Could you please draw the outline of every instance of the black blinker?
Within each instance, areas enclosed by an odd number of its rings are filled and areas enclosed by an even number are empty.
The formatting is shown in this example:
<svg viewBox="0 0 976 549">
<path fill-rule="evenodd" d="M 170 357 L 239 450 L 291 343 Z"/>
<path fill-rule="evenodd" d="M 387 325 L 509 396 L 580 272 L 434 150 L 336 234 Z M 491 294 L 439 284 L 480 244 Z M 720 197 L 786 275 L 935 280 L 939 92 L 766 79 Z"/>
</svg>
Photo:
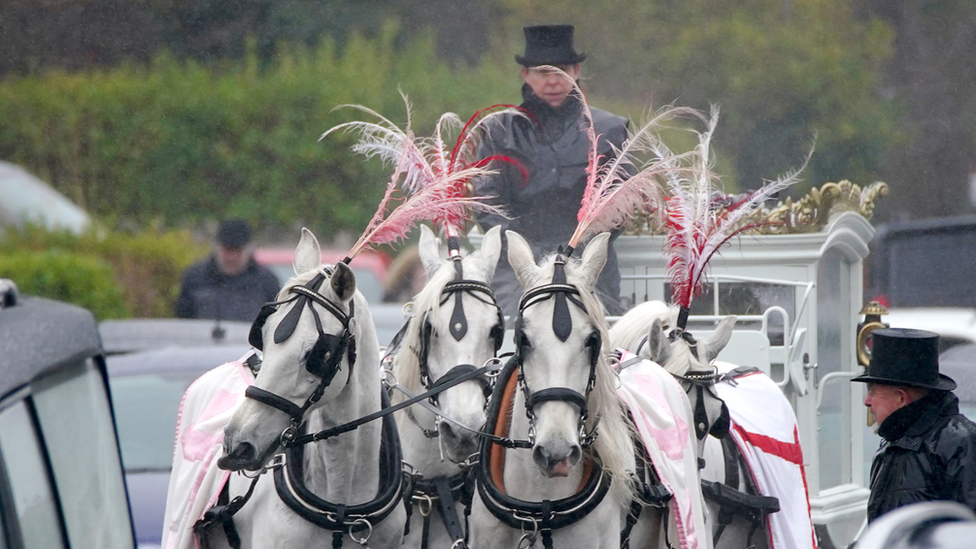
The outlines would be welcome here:
<svg viewBox="0 0 976 549">
<path fill-rule="evenodd" d="M 321 377 L 326 383 L 330 382 L 337 372 L 346 349 L 348 339 L 345 334 L 338 336 L 330 334 L 321 334 L 306 359 L 306 370 L 314 375 Z"/>
<path fill-rule="evenodd" d="M 269 316 L 274 313 L 277 307 L 275 304 L 266 304 L 261 309 L 253 322 L 248 334 L 248 343 L 255 348 L 263 351 L 263 329 Z"/>
</svg>

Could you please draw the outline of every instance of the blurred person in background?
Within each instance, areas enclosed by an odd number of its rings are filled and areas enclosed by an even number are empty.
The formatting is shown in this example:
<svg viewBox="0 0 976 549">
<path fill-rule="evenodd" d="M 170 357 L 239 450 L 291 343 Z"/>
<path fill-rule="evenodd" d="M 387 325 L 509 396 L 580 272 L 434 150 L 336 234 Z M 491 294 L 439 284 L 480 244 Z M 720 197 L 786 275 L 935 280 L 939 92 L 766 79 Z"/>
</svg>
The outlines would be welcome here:
<svg viewBox="0 0 976 549">
<path fill-rule="evenodd" d="M 504 207 L 510 218 L 480 213 L 477 220 L 484 232 L 497 225 L 520 233 L 532 247 L 537 260 L 567 244 L 578 223 L 577 217 L 586 185 L 586 170 L 590 148 L 583 102 L 573 88 L 581 73 L 580 64 L 587 56 L 574 50 L 574 26 L 568 25 L 524 26 L 525 44 L 524 55 L 516 55 L 515 59 L 521 66 L 523 109 L 529 116 L 505 114 L 488 124 L 478 153 L 481 158 L 498 155 L 515 159 L 521 166 L 500 162 L 493 163 L 492 167 L 498 174 L 475 182 L 474 195 L 492 197 L 488 203 Z M 613 146 L 619 149 L 628 135 L 628 120 L 592 107 L 593 124 L 599 138 L 598 153 L 603 163 L 615 157 Z M 503 252 L 491 286 L 505 315 L 514 318 L 522 291 L 507 260 L 507 240 L 503 232 Z M 612 245 L 616 232 L 611 239 L 606 264 L 598 279 L 597 292 L 609 315 L 617 315 L 623 312 L 619 299 L 620 276 L 616 254 Z M 576 249 L 576 257 L 580 257 L 584 245 Z M 554 66 L 563 72 L 556 72 L 543 66 Z M 520 168 L 527 170 L 527 178 Z"/>
<path fill-rule="evenodd" d="M 876 431 L 883 438 L 871 467 L 870 495 L 867 509 L 869 522 L 896 508 L 919 502 L 946 500 L 960 503 L 976 512 L 976 425 L 958 411 L 958 398 L 951 392 L 957 385 L 950 377 L 939 373 L 938 350 L 939 334 L 922 330 L 891 328 L 875 330 L 871 335 L 872 347 L 870 362 L 865 374 L 851 380 L 868 384 L 864 403 L 875 415 L 877 422 Z"/>
<path fill-rule="evenodd" d="M 180 294 L 176 304 L 176 316 L 180 318 L 196 318 L 239 321 L 252 321 L 265 303 L 275 301 L 280 288 L 279 280 L 269 269 L 256 263 L 252 254 L 250 226 L 244 220 L 230 219 L 220 223 L 213 252 L 210 256 L 188 267 L 183 275 Z"/>
</svg>

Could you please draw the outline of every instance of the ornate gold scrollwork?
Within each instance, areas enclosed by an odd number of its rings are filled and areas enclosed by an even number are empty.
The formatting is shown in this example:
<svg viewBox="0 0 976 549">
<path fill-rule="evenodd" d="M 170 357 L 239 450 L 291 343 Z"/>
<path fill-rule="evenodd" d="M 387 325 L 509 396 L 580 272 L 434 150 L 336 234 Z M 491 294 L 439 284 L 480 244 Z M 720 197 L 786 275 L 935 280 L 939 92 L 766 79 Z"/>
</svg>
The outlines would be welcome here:
<svg viewBox="0 0 976 549">
<path fill-rule="evenodd" d="M 752 226 L 749 232 L 753 234 L 794 234 L 818 232 L 826 226 L 832 214 L 847 211 L 853 211 L 870 220 L 873 215 L 878 198 L 888 194 L 888 185 L 882 182 L 876 182 L 863 189 L 847 180 L 824 183 L 820 188 L 813 187 L 806 196 L 794 202 L 790 197 L 771 209 L 760 208 L 743 220 L 741 224 Z M 663 229 L 653 213 L 644 212 L 636 216 L 625 232 L 629 234 L 663 234 Z M 725 212 L 721 208 L 715 211 L 717 216 L 722 216 Z"/>
</svg>

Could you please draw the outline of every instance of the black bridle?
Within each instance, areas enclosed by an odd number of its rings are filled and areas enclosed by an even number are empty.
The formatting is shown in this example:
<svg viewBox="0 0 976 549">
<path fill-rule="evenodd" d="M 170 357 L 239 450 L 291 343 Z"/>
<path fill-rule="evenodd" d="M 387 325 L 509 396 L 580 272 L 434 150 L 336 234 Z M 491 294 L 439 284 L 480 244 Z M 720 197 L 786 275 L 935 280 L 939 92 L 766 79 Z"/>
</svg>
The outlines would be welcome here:
<svg viewBox="0 0 976 549">
<path fill-rule="evenodd" d="M 589 446 L 595 441 L 597 434 L 596 425 L 588 435 L 585 428 L 585 423 L 588 418 L 588 397 L 596 382 L 596 367 L 602 347 L 602 341 L 599 331 L 594 329 L 587 339 L 585 345 L 589 350 L 589 375 L 584 393 L 565 387 L 551 387 L 535 391 L 530 389 L 525 378 L 524 367 L 525 349 L 532 347 L 523 330 L 523 319 L 525 310 L 531 306 L 550 299 L 554 299 L 554 310 L 552 324 L 554 332 L 561 341 L 566 341 L 572 330 L 572 321 L 566 301 L 571 302 L 587 313 L 586 307 L 579 298 L 580 293 L 577 287 L 566 282 L 564 267 L 566 261 L 561 257 L 557 257 L 553 277 L 553 282 L 531 289 L 521 297 L 515 329 L 515 359 L 518 370 L 518 383 L 523 393 L 526 414 L 530 423 L 529 442 L 534 442 L 534 408 L 543 402 L 560 401 L 569 403 L 577 407 L 580 412 L 579 423 L 580 445 L 585 448 Z"/>
<path fill-rule="evenodd" d="M 354 302 L 350 300 L 348 313 L 340 306 L 318 292 L 327 275 L 334 273 L 330 268 L 324 273 L 319 273 L 305 285 L 292 287 L 290 291 L 293 296 L 283 301 L 269 303 L 262 307 L 249 332 L 249 344 L 262 351 L 264 344 L 263 330 L 268 317 L 284 305 L 294 303 L 293 307 L 276 327 L 273 338 L 276 344 L 287 340 L 294 332 L 306 306 L 312 312 L 319 335 L 311 350 L 304 359 L 306 371 L 320 378 L 319 384 L 300 407 L 287 399 L 253 385 L 246 389 L 245 396 L 286 413 L 292 420 L 292 425 L 282 435 L 282 442 L 286 444 L 295 437 L 307 410 L 320 399 L 340 369 L 343 357 L 348 358 L 349 368 L 347 379 L 351 376 L 356 359 L 355 335 L 349 330 L 354 317 Z M 325 333 L 320 316 L 313 303 L 322 306 L 342 324 L 342 331 L 337 334 Z"/>
<path fill-rule="evenodd" d="M 454 254 L 452 258 L 455 270 L 455 278 L 444 286 L 441 292 L 440 306 L 445 305 L 453 296 L 454 304 L 449 326 L 449 332 L 456 341 L 460 341 L 467 333 L 468 323 L 463 305 L 463 295 L 467 294 L 476 299 L 495 308 L 498 319 L 496 325 L 492 327 L 490 334 L 496 356 L 503 343 L 504 331 L 504 318 L 500 307 L 498 306 L 490 286 L 480 281 L 464 279 L 460 254 Z M 472 364 L 462 364 L 454 366 L 437 379 L 433 379 L 429 366 L 429 353 L 434 330 L 425 313 L 422 323 L 419 348 L 414 351 L 417 355 L 421 374 L 420 381 L 425 390 L 430 391 L 449 385 L 456 379 L 469 374 L 479 368 Z M 479 375 L 472 380 L 478 382 L 486 399 L 490 397 L 493 385 L 490 379 L 484 375 Z M 437 430 L 422 427 L 409 408 L 406 414 L 421 430 L 427 439 L 439 436 Z M 437 393 L 429 399 L 430 405 L 439 406 Z"/>
</svg>

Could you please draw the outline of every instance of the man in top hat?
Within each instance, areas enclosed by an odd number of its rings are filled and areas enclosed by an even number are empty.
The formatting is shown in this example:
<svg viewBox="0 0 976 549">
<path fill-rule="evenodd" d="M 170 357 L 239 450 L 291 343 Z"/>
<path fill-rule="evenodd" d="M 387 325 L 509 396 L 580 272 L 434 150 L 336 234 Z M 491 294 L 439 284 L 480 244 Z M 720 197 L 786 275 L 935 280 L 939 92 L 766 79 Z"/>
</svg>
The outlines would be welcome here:
<svg viewBox="0 0 976 549">
<path fill-rule="evenodd" d="M 265 303 L 275 301 L 280 285 L 278 277 L 266 267 L 257 264 L 253 258 L 250 242 L 250 228 L 245 220 L 231 219 L 222 222 L 219 227 L 213 253 L 209 257 L 191 265 L 184 273 L 175 313 L 179 318 L 200 318 L 220 320 L 252 321 Z"/>
<path fill-rule="evenodd" d="M 581 73 L 580 64 L 587 56 L 576 52 L 573 44 L 574 27 L 569 24 L 524 27 L 525 43 L 524 55 L 516 55 L 515 59 L 521 65 L 523 108 L 530 116 L 506 115 L 494 119 L 488 125 L 479 150 L 480 158 L 499 155 L 517 160 L 520 166 L 505 162 L 494 162 L 492 167 L 498 174 L 475 182 L 475 195 L 494 197 L 489 202 L 505 207 L 509 218 L 486 214 L 478 214 L 478 222 L 484 231 L 496 225 L 519 232 L 532 246 L 537 260 L 567 244 L 577 224 L 577 217 L 586 183 L 586 170 L 590 148 L 582 102 L 572 90 Z M 627 137 L 627 119 L 593 108 L 592 113 L 596 133 L 599 137 L 598 153 L 604 163 L 614 157 L 613 146 L 619 148 Z M 507 253 L 503 253 L 493 279 L 493 288 L 503 312 L 511 318 L 516 314 L 521 289 L 507 261 Z M 598 280 L 597 291 L 609 314 L 623 313 L 619 302 L 620 278 L 617 260 L 611 241 L 606 264 Z M 551 66 L 561 69 L 562 73 L 545 68 Z M 503 245 L 507 244 L 503 231 Z"/>
<path fill-rule="evenodd" d="M 876 416 L 878 433 L 883 439 L 874 459 L 871 470 L 871 492 L 868 504 L 868 520 L 872 521 L 881 515 L 896 508 L 917 502 L 939 500 L 957 501 L 976 511 L 976 425 L 958 411 L 958 398 L 951 392 L 957 384 L 949 377 L 939 373 L 938 352 L 938 334 L 921 330 L 890 328 L 873 331 L 871 358 L 866 373 L 851 380 L 867 383 L 867 393 L 864 402 Z"/>
</svg>

